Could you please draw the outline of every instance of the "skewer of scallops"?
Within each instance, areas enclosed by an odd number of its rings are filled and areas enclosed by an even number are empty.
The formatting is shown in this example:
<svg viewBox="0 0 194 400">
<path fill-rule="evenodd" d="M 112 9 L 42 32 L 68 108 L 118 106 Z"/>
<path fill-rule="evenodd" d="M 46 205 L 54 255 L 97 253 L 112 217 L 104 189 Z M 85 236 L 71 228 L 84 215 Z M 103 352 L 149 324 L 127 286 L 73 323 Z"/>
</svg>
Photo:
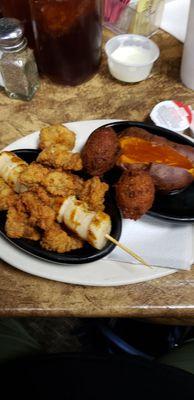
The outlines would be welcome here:
<svg viewBox="0 0 194 400">
<path fill-rule="evenodd" d="M 126 252 L 145 266 L 149 266 L 143 259 L 127 247 L 123 245 L 111 236 L 111 219 L 109 215 L 101 211 L 96 212 L 89 209 L 86 203 L 77 199 L 76 196 L 67 196 L 64 200 L 59 210 L 57 220 L 60 223 L 64 222 L 64 223 L 70 230 L 78 235 L 82 239 L 88 241 L 90 245 L 99 250 L 101 250 L 106 244 L 107 240 L 112 242 Z M 20 183 L 19 177 L 21 173 L 28 165 L 26 162 L 11 152 L 2 152 L 0 155 L 0 176 L 16 193 L 21 193 L 29 189 L 26 186 Z"/>
<path fill-rule="evenodd" d="M 123 250 L 125 251 L 142 264 L 146 266 L 149 266 L 143 259 L 127 247 L 120 243 L 110 235 L 111 231 L 111 219 L 109 215 L 104 212 L 100 211 L 96 212 L 89 210 L 89 209 L 86 203 L 77 199 L 76 196 L 68 196 L 63 202 L 59 210 L 58 217 L 57 219 L 59 223 L 63 222 L 71 231 L 75 233 L 81 238 L 85 240 L 96 249 L 101 250 L 106 244 L 107 240 L 112 242 Z"/>
</svg>

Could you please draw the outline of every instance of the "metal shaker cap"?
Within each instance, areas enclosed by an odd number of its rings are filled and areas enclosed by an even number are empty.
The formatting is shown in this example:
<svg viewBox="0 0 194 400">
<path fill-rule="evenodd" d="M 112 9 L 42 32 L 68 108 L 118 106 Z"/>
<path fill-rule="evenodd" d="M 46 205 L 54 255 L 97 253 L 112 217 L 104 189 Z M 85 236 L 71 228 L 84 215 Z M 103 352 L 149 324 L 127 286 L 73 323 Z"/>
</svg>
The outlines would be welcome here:
<svg viewBox="0 0 194 400">
<path fill-rule="evenodd" d="M 24 36 L 24 29 L 22 23 L 18 20 L 14 18 L 7 18 L 3 17 L 5 18 L 0 18 L 0 49 L 3 51 L 19 51 L 26 47 L 27 43 L 26 39 Z"/>
</svg>

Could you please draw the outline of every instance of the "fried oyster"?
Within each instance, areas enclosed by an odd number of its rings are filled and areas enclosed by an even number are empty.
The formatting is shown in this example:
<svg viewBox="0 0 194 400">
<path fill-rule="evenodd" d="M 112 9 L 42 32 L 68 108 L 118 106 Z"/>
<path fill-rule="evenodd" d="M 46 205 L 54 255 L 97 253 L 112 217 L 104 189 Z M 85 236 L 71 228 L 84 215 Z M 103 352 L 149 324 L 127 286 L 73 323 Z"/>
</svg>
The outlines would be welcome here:
<svg viewBox="0 0 194 400">
<path fill-rule="evenodd" d="M 0 179 L 0 211 L 7 210 L 11 206 L 17 201 L 18 196 L 8 184 L 1 178 Z"/>
<path fill-rule="evenodd" d="M 52 171 L 47 175 L 43 184 L 47 191 L 51 194 L 57 196 L 68 196 L 72 194 L 76 194 L 80 192 L 81 189 L 83 184 L 83 180 L 77 176 L 70 173 L 55 171 L 56 170 Z"/>
<path fill-rule="evenodd" d="M 37 162 L 41 163 L 41 164 L 55 168 L 61 168 L 64 170 L 71 170 L 78 171 L 82 169 L 82 161 L 79 153 L 73 153 L 67 150 L 66 146 L 62 144 L 57 144 L 49 147 L 45 149 L 41 152 L 37 158 Z"/>
<path fill-rule="evenodd" d="M 71 150 L 74 148 L 75 142 L 75 133 L 70 130 L 66 127 L 62 125 L 58 125 L 53 125 L 46 127 L 42 128 L 40 132 L 40 138 L 39 145 L 40 149 L 44 149 L 54 144 L 58 144 L 66 146 L 66 150 Z"/>
<path fill-rule="evenodd" d="M 46 177 L 49 172 L 49 169 L 45 167 L 38 163 L 34 162 L 30 164 L 25 168 L 25 169 L 20 175 L 19 180 L 21 184 L 25 185 L 28 189 L 34 186 L 35 185 L 43 183 Z"/>
<path fill-rule="evenodd" d="M 45 230 L 51 227 L 54 223 L 56 215 L 54 210 L 48 206 L 44 204 L 41 200 L 37 198 L 36 194 L 32 192 L 26 192 L 21 195 L 22 204 L 23 203 L 29 216 L 29 221 L 32 226 L 36 226 L 44 230 Z"/>
<path fill-rule="evenodd" d="M 40 240 L 40 234 L 30 223 L 30 221 L 27 213 L 20 211 L 15 207 L 11 206 L 13 207 L 10 207 L 7 214 L 7 218 L 5 226 L 5 230 L 8 237 L 13 238 L 24 238 L 36 241 Z"/>
<path fill-rule="evenodd" d="M 108 184 L 101 182 L 101 181 L 98 177 L 94 177 L 84 182 L 82 191 L 81 191 L 79 195 L 79 199 L 87 203 L 90 209 L 94 211 L 103 211 L 105 207 L 104 204 L 104 197 L 109 188 Z"/>
<path fill-rule="evenodd" d="M 70 236 L 63 230 L 59 224 L 55 223 L 50 229 L 45 231 L 42 237 L 41 244 L 41 246 L 45 249 L 50 251 L 54 251 L 60 253 L 68 252 L 72 250 L 79 249 L 83 247 L 83 241 L 80 239 L 76 237 Z"/>
</svg>

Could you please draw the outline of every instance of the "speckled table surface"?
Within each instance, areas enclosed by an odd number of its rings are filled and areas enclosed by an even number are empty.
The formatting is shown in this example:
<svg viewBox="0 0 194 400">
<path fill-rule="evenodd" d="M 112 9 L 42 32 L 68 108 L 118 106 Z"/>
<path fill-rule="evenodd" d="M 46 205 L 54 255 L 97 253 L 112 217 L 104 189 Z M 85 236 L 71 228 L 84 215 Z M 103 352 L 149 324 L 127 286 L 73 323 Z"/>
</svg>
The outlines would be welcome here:
<svg viewBox="0 0 194 400">
<path fill-rule="evenodd" d="M 131 85 L 118 82 L 109 75 L 104 53 L 99 71 L 91 80 L 77 87 L 68 87 L 58 86 L 42 78 L 40 88 L 31 102 L 25 102 L 9 99 L 1 90 L 0 95 L 0 148 L 23 136 L 24 136 L 49 124 L 83 120 L 110 118 L 126 119 L 134 121 L 142 121 L 146 120 L 151 109 L 157 102 L 168 99 L 174 99 L 179 100 L 194 107 L 194 92 L 184 87 L 180 82 L 179 73 L 182 50 L 182 44 L 164 32 L 160 32 L 153 36 L 153 40 L 160 46 L 161 55 L 155 66 L 150 78 L 140 83 Z M 148 318 L 153 321 L 189 324 L 194 323 L 194 269 L 189 272 L 181 272 L 162 278 L 138 284 L 118 287 L 87 287 L 60 283 L 32 276 L 22 272 L 1 261 L 0 266 L 0 316 L 60 316 L 95 317 L 135 317 Z M 104 32 L 105 41 L 111 36 L 111 32 Z"/>
</svg>

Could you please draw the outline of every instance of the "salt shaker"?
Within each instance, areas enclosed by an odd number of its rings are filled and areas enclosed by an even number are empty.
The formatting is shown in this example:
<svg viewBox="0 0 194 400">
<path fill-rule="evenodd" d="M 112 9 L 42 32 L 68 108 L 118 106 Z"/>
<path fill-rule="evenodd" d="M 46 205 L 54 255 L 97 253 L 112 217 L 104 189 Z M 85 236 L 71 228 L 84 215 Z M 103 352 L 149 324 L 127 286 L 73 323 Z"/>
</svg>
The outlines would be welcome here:
<svg viewBox="0 0 194 400">
<path fill-rule="evenodd" d="M 194 37 L 194 1 L 192 0 L 190 3 L 190 8 L 188 21 L 187 30 L 184 46 L 183 51 L 181 67 L 181 79 L 184 85 L 188 87 L 189 88 L 194 90 Z"/>
<path fill-rule="evenodd" d="M 30 100 L 33 96 L 38 87 L 39 80 L 37 67 L 33 52 L 27 45 L 27 40 L 24 36 L 24 29 L 19 20 L 12 18 L 0 18 L 0 50 L 2 53 L 0 61 L 0 71 L 2 78 L 4 88 L 9 97 L 24 100 Z"/>
</svg>

